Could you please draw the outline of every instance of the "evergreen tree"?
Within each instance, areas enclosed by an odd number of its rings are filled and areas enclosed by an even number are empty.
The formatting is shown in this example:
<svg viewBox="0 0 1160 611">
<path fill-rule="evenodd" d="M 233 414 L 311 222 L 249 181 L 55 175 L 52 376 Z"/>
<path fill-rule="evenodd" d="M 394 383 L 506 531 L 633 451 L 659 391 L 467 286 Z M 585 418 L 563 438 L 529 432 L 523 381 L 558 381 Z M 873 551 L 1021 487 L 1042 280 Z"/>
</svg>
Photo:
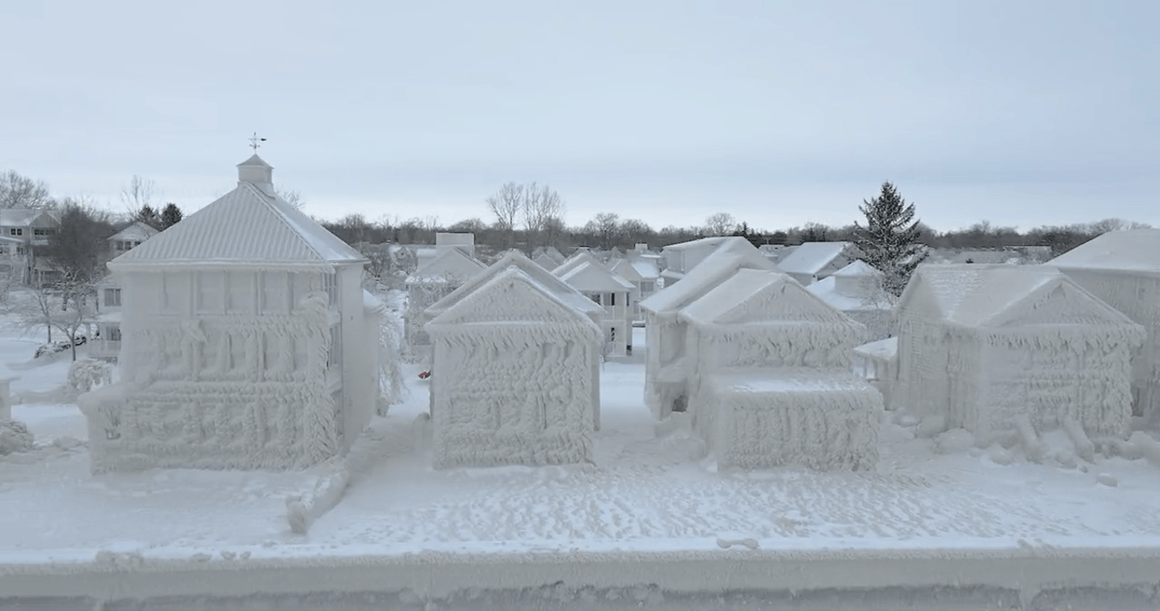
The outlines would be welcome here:
<svg viewBox="0 0 1160 611">
<path fill-rule="evenodd" d="M 916 267 L 927 256 L 918 240 L 920 233 L 920 223 L 915 217 L 915 207 L 913 203 L 907 204 L 895 186 L 889 182 L 884 182 L 879 196 L 863 203 L 859 208 L 866 218 L 866 226 L 855 222 L 856 241 L 864 256 L 865 262 L 884 272 L 884 288 L 896 296 L 901 294 Z"/>
<path fill-rule="evenodd" d="M 161 229 L 163 230 L 169 228 L 183 219 L 183 213 L 179 207 L 174 203 L 170 202 L 163 209 L 161 215 Z"/>
<path fill-rule="evenodd" d="M 133 221 L 143 223 L 158 230 L 161 225 L 161 217 L 153 207 L 148 204 L 144 204 L 133 212 Z"/>
</svg>

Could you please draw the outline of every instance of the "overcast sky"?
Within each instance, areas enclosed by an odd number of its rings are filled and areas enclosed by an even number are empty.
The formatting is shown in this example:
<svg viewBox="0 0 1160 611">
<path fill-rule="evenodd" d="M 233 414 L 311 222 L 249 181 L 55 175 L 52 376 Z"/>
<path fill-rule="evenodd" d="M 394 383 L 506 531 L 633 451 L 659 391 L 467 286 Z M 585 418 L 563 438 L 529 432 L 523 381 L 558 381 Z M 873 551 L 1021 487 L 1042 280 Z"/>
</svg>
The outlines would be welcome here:
<svg viewBox="0 0 1160 611">
<path fill-rule="evenodd" d="M 474 216 L 492 222 L 483 199 L 506 181 L 548 183 L 564 197 L 571 226 L 607 210 L 660 227 L 698 225 L 711 213 L 725 211 L 757 228 L 776 229 L 814 221 L 843 226 L 859 218 L 858 205 L 891 179 L 935 229 L 953 229 L 984 220 L 1025 228 L 1119 217 L 1160 225 L 1160 2 L 1154 0 L 678 1 L 462 1 L 382 2 L 38 0 L 0 3 L 0 54 L 5 63 L 0 109 L 0 167 L 45 180 L 56 195 L 88 195 L 121 211 L 118 192 L 134 174 L 153 179 L 167 200 L 193 211 L 232 188 L 252 131 L 269 139 L 259 152 L 275 169 L 275 184 L 302 192 L 308 214 L 331 220 L 356 211 L 372 220 L 438 217 L 442 225 Z"/>
</svg>

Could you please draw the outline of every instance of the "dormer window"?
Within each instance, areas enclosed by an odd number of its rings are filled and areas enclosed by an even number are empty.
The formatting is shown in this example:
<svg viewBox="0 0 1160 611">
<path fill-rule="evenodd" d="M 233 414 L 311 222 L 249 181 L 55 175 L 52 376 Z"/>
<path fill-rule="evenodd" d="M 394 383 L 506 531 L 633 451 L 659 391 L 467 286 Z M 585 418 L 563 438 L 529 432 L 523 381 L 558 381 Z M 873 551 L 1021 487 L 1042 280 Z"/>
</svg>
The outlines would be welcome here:
<svg viewBox="0 0 1160 611">
<path fill-rule="evenodd" d="M 23 228 L 13 227 L 14 228 L 10 228 L 10 235 L 13 236 L 23 236 Z"/>
</svg>

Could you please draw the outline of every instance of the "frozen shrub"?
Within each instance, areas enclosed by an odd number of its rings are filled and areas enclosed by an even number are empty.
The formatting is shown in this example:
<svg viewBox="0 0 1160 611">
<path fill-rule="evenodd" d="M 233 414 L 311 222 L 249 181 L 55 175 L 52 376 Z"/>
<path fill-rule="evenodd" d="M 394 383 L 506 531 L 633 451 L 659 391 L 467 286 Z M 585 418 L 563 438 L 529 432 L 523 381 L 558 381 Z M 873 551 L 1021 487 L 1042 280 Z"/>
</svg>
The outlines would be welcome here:
<svg viewBox="0 0 1160 611">
<path fill-rule="evenodd" d="M 112 373 L 112 368 L 109 363 L 94 359 L 83 359 L 72 362 L 68 374 L 68 387 L 79 392 L 87 392 L 104 385 L 111 383 Z"/>
<path fill-rule="evenodd" d="M 0 456 L 30 450 L 33 444 L 33 437 L 24 423 L 13 420 L 0 420 Z"/>
</svg>

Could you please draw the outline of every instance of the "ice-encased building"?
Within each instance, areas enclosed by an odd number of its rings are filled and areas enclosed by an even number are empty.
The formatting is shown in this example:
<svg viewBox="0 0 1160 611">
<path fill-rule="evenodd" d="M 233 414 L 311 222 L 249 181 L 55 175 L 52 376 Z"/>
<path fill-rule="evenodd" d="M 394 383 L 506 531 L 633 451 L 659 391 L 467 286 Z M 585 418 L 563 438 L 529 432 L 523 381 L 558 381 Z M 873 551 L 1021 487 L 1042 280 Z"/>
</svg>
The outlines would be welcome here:
<svg viewBox="0 0 1160 611">
<path fill-rule="evenodd" d="M 590 317 L 513 265 L 497 273 L 434 317 L 426 326 L 433 343 L 435 369 L 431 383 L 434 467 L 567 464 L 591 461 L 594 415 L 598 413 L 598 372 L 602 330 Z"/>
<path fill-rule="evenodd" d="M 679 310 L 702 296 L 743 268 L 776 271 L 777 267 L 745 238 L 730 238 L 713 238 L 711 242 L 704 242 L 698 246 L 711 246 L 715 249 L 681 275 L 680 281 L 657 292 L 639 304 L 645 315 L 647 352 L 645 379 L 645 401 L 657 418 L 666 418 L 672 411 L 686 412 L 688 400 L 688 376 L 690 360 L 696 356 L 687 347 L 687 322 L 679 317 Z M 684 249 L 677 249 L 677 254 L 686 254 Z"/>
<path fill-rule="evenodd" d="M 867 341 L 876 341 L 890 337 L 893 315 L 893 307 L 896 300 L 883 286 L 884 273 L 860 260 L 856 260 L 826 277 L 807 286 L 808 290 L 832 307 L 844 313 L 852 319 L 865 325 L 868 331 Z"/>
<path fill-rule="evenodd" d="M 893 408 L 945 418 L 947 428 L 964 428 L 974 433 L 979 444 L 1001 436 L 1019 434 L 1019 421 L 1025 419 L 1035 431 L 1052 430 L 1071 420 L 1092 437 L 1127 437 L 1131 410 L 1131 353 L 1143 340 L 1145 330 L 1056 270 L 1042 266 L 923 264 L 915 271 L 896 308 L 898 318 L 897 379 L 892 395 Z"/>
<path fill-rule="evenodd" d="M 152 467 L 297 469 L 345 452 L 368 422 L 378 400 L 380 303 L 361 288 L 364 257 L 275 194 L 271 167 L 255 155 L 239 165 L 239 183 L 234 190 L 108 264 L 123 285 L 119 383 L 82 396 L 78 402 L 87 419 L 92 467 L 95 472 Z"/>
<path fill-rule="evenodd" d="M 604 355 L 614 357 L 624 356 L 632 352 L 632 316 L 630 304 L 630 296 L 634 289 L 632 284 L 610 270 L 588 251 L 578 251 L 575 255 L 553 270 L 553 274 L 600 306 L 603 312 L 601 323 L 604 334 Z"/>
<path fill-rule="evenodd" d="M 424 317 L 428 323 L 476 291 L 496 276 L 514 267 L 533 280 L 538 287 L 546 290 L 559 300 L 580 312 L 597 327 L 601 328 L 604 311 L 602 307 L 567 284 L 517 250 L 511 250 L 482 272 L 473 277 L 454 291 L 425 310 Z M 602 344 L 598 337 L 593 347 L 597 352 L 589 373 L 593 381 L 589 386 L 592 393 L 592 417 L 595 428 L 599 428 L 599 414 L 600 398 L 599 377 L 600 373 L 599 356 Z M 430 381 L 430 409 L 434 411 L 438 395 L 442 390 L 440 371 L 442 367 L 439 351 L 433 351 L 430 371 L 435 372 Z"/>
<path fill-rule="evenodd" d="M 850 370 L 850 352 L 865 338 L 866 328 L 823 302 L 786 274 L 743 268 L 680 311 L 679 318 L 688 324 L 686 345 L 689 406 L 695 428 L 717 455 L 719 465 L 746 468 L 766 468 L 786 464 L 799 464 L 819 469 L 871 470 L 877 463 L 877 423 L 883 404 L 881 394 Z"/>
<path fill-rule="evenodd" d="M 1154 421 L 1160 420 L 1160 229 L 1134 229 L 1106 233 L 1046 263 L 1060 270 L 1080 285 L 1145 328 L 1148 335 L 1147 340 L 1133 355 L 1132 389 L 1135 415 L 1145 416 Z"/>
</svg>

